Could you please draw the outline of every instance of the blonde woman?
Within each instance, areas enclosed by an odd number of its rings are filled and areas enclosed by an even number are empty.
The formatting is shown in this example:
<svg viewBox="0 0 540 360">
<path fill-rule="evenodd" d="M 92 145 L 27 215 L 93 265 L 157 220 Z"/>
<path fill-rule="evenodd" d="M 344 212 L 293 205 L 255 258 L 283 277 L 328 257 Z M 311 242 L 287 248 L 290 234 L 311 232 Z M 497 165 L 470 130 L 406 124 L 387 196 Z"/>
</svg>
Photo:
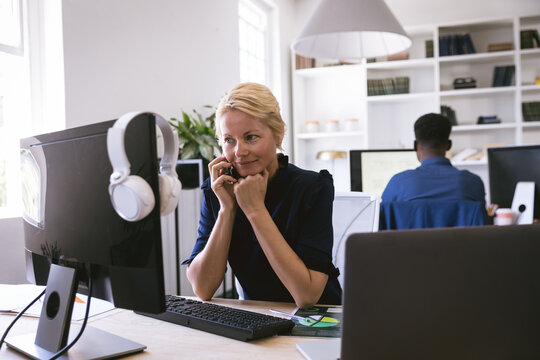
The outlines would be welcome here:
<svg viewBox="0 0 540 360">
<path fill-rule="evenodd" d="M 221 101 L 216 112 L 216 131 L 223 148 L 223 155 L 216 158 L 209 165 L 210 177 L 203 183 L 204 197 L 197 241 L 191 256 L 184 264 L 188 264 L 187 275 L 196 295 L 203 300 L 210 299 L 222 281 L 228 261 L 241 285 L 246 299 L 293 302 L 302 309 L 318 303 L 341 304 L 341 289 L 337 279 L 338 271 L 332 264 L 333 231 L 332 226 L 332 207 L 334 191 L 332 176 L 325 169 L 318 173 L 301 169 L 288 163 L 288 157 L 276 151 L 281 148 L 286 126 L 281 118 L 279 104 L 269 89 L 263 85 L 252 83 L 242 83 L 234 87 Z"/>
</svg>

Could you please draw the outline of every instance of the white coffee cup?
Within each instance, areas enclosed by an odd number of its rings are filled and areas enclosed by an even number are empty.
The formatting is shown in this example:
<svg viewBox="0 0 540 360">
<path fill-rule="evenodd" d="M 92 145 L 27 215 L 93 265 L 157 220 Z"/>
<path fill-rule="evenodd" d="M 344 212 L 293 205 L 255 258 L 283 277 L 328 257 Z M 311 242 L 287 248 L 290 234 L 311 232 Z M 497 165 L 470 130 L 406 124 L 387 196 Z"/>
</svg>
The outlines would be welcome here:
<svg viewBox="0 0 540 360">
<path fill-rule="evenodd" d="M 509 208 L 500 208 L 496 210 L 495 225 L 512 225 L 514 222 L 514 212 Z"/>
</svg>

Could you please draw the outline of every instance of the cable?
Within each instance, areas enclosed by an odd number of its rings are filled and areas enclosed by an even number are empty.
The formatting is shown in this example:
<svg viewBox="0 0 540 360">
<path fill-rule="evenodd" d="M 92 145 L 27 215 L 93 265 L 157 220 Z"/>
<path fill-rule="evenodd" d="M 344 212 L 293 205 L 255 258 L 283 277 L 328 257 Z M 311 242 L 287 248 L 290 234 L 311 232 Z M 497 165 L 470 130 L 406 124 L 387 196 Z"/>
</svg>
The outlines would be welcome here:
<svg viewBox="0 0 540 360">
<path fill-rule="evenodd" d="M 89 315 L 90 306 L 91 300 L 92 295 L 93 285 L 90 273 L 89 271 L 89 291 L 87 299 L 87 305 L 86 307 L 84 320 L 80 330 L 76 337 L 67 345 L 52 356 L 49 360 L 53 360 L 56 359 L 62 355 L 70 349 L 79 339 L 83 333 L 85 329 Z"/>
<path fill-rule="evenodd" d="M 0 340 L 0 348 L 1 348 L 7 335 L 12 327 L 25 312 L 37 301 L 45 294 L 46 290 L 46 288 L 32 301 L 20 312 L 19 312 L 15 318 L 7 328 L 4 333 L 1 339 Z"/>
<path fill-rule="evenodd" d="M 347 232 L 348 230 L 360 215 L 372 204 L 373 200 L 370 200 L 367 205 L 365 205 L 349 223 L 345 228 L 338 241 L 335 254 L 335 258 L 333 259 L 333 263 L 336 264 L 339 251 L 343 238 Z"/>
</svg>

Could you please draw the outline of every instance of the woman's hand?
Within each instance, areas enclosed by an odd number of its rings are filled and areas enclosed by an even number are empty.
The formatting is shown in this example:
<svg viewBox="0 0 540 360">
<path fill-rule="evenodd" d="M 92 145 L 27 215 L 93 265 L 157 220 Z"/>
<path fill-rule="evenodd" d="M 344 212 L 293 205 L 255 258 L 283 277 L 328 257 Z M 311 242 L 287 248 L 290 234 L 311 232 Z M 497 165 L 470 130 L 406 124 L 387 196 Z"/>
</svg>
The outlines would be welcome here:
<svg viewBox="0 0 540 360">
<path fill-rule="evenodd" d="M 264 202 L 266 193 L 269 174 L 265 168 L 263 172 L 255 175 L 250 175 L 245 178 L 240 179 L 237 184 L 234 185 L 234 194 L 239 206 L 247 217 L 252 213 L 262 210 L 266 211 Z"/>
<path fill-rule="evenodd" d="M 211 179 L 211 187 L 218 199 L 220 203 L 221 210 L 232 209 L 236 206 L 236 201 L 233 186 L 238 181 L 231 176 L 225 174 L 226 169 L 233 165 L 226 160 L 225 156 L 220 156 L 210 162 L 208 166 Z"/>
</svg>

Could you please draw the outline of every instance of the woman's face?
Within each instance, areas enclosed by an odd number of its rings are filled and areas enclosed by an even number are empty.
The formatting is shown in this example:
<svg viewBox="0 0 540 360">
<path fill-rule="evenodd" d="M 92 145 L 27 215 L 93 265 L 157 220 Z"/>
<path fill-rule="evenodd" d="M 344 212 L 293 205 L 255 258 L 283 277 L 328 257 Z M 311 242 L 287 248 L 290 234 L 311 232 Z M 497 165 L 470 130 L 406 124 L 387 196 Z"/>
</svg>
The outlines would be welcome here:
<svg viewBox="0 0 540 360">
<path fill-rule="evenodd" d="M 226 113 L 219 119 L 223 138 L 223 148 L 224 154 L 228 161 L 233 164 L 240 176 L 254 175 L 260 173 L 267 168 L 270 177 L 274 175 L 278 168 L 276 152 L 277 146 L 281 141 L 281 139 L 276 139 L 271 129 L 257 118 L 238 110 L 233 110 Z"/>
</svg>

